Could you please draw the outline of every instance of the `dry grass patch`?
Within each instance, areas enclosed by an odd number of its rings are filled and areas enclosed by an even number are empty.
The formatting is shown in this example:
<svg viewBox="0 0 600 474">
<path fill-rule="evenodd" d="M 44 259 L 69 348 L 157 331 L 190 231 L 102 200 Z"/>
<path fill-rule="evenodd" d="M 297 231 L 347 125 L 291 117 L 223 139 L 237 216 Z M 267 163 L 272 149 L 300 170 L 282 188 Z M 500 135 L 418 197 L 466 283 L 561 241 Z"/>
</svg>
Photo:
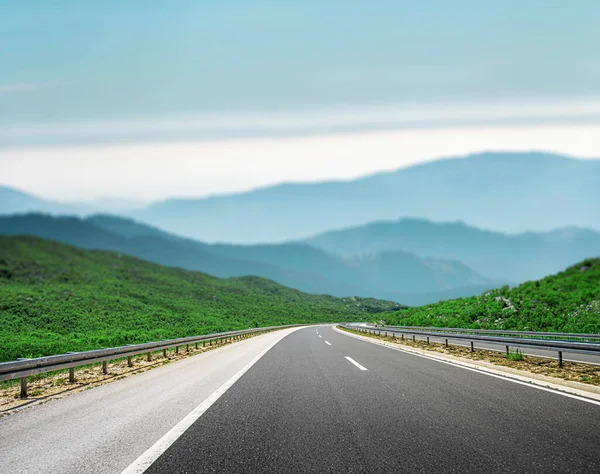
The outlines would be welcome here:
<svg viewBox="0 0 600 474">
<path fill-rule="evenodd" d="M 34 376 L 28 377 L 28 398 L 24 399 L 20 398 L 20 379 L 0 382 L 0 416 L 9 414 L 17 410 L 31 405 L 45 402 L 122 379 L 150 369 L 235 342 L 230 341 L 219 343 L 213 341 L 213 345 L 203 347 L 200 343 L 197 350 L 194 344 L 190 344 L 188 353 L 185 346 L 179 348 L 178 354 L 174 349 L 168 349 L 166 359 L 161 351 L 152 353 L 152 360 L 148 361 L 145 354 L 132 357 L 133 367 L 129 367 L 126 358 L 112 361 L 108 364 L 108 374 L 102 374 L 102 362 L 75 368 L 75 382 L 69 382 L 69 369 L 54 372 L 50 372 Z M 253 334 L 248 337 L 252 337 L 259 334 Z"/>
</svg>

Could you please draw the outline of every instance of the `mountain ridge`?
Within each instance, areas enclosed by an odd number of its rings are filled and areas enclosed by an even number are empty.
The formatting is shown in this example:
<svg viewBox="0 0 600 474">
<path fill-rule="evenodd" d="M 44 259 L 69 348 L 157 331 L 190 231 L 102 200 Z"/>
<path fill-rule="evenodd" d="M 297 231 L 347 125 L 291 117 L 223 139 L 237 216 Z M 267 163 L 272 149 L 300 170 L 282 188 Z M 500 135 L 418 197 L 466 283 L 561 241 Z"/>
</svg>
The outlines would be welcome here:
<svg viewBox="0 0 600 474">
<path fill-rule="evenodd" d="M 349 227 L 379 220 L 387 220 L 417 215 L 430 220 L 462 220 L 476 226 L 505 232 L 544 231 L 563 226 L 576 226 L 600 229 L 600 190 L 596 183 L 600 181 L 600 160 L 581 160 L 548 153 L 533 152 L 529 153 L 486 153 L 438 160 L 346 181 L 331 181 L 307 184 L 293 183 L 261 188 L 253 191 L 198 199 L 165 200 L 130 215 L 136 219 L 176 233 L 209 242 L 264 243 L 297 240 L 334 228 Z M 550 216 L 547 209 L 554 209 Z"/>
<path fill-rule="evenodd" d="M 517 234 L 503 233 L 480 229 L 461 222 L 435 222 L 418 218 L 405 218 L 393 221 L 381 221 L 359 226 L 323 233 L 305 240 L 309 244 L 340 256 L 348 256 L 399 250 L 410 252 L 422 258 L 454 259 L 464 263 L 474 270 L 488 276 L 518 282 L 541 278 L 558 271 L 580 260 L 600 256 L 600 233 L 593 230 L 573 227 L 566 227 L 542 233 L 528 232 Z"/>
<path fill-rule="evenodd" d="M 219 277 L 256 275 L 274 280 L 281 284 L 314 294 L 328 293 L 337 296 L 362 296 L 382 295 L 395 301 L 406 300 L 409 305 L 435 300 L 436 292 L 458 291 L 462 295 L 467 287 L 483 291 L 501 282 L 484 277 L 456 262 L 432 259 L 424 260 L 404 252 L 391 252 L 387 257 L 365 262 L 345 260 L 304 243 L 243 246 L 207 244 L 163 233 L 159 230 L 118 217 L 94 216 L 84 219 L 73 217 L 57 217 L 34 214 L 0 217 L 0 234 L 13 235 L 34 235 L 89 249 L 118 251 L 160 264 L 200 271 Z"/>
<path fill-rule="evenodd" d="M 311 183 L 282 183 L 240 192 L 197 198 L 174 198 L 157 201 L 141 209 L 119 211 L 122 215 L 175 234 L 211 243 L 274 243 L 304 239 L 329 230 L 351 227 L 375 221 L 417 216 L 435 221 L 461 220 L 479 228 L 512 233 L 549 231 L 558 227 L 574 226 L 600 230 L 600 159 L 580 159 L 554 153 L 534 152 L 486 152 L 458 157 L 439 159 L 347 180 L 333 180 Z M 0 214 L 39 211 L 63 214 L 88 215 L 94 213 L 79 206 L 67 212 L 42 203 L 37 206 L 19 204 L 18 200 L 0 199 Z"/>
</svg>

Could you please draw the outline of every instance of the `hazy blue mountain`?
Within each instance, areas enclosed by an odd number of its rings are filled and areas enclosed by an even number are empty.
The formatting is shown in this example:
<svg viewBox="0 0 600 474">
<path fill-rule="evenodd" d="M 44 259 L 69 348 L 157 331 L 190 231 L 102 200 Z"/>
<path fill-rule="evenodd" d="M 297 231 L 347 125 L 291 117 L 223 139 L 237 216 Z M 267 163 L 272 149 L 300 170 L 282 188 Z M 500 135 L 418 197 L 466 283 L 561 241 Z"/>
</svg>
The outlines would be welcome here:
<svg viewBox="0 0 600 474">
<path fill-rule="evenodd" d="M 449 291 L 471 294 L 477 294 L 501 283 L 481 276 L 459 262 L 436 259 L 422 259 L 405 252 L 391 252 L 381 255 L 347 259 L 332 255 L 320 249 L 301 243 L 244 246 L 208 244 L 174 236 L 148 226 L 115 216 L 99 215 L 84 219 L 72 217 L 55 217 L 37 214 L 0 217 L 0 234 L 15 235 L 30 234 L 86 248 L 118 251 L 161 264 L 202 271 L 220 277 L 255 275 L 269 278 L 279 283 L 311 293 L 351 296 L 385 295 L 392 300 L 412 304 L 437 301 Z"/>
<path fill-rule="evenodd" d="M 85 222 L 90 223 L 105 230 L 128 238 L 143 237 L 157 237 L 172 241 L 184 242 L 185 241 L 192 242 L 192 240 L 186 239 L 145 224 L 130 219 L 108 214 L 94 214 L 85 218 Z M 194 242 L 199 245 L 204 248 L 200 242 Z"/>
<path fill-rule="evenodd" d="M 22 214 L 32 212 L 43 213 L 57 215 L 75 215 L 82 216 L 99 212 L 130 212 L 145 207 L 139 201 L 113 198 L 105 198 L 87 202 L 60 202 L 47 199 L 6 186 L 0 186 L 0 215 Z"/>
<path fill-rule="evenodd" d="M 459 296 L 477 294 L 496 284 L 504 284 L 506 280 L 492 280 L 475 272 L 460 262 L 429 258 L 421 259 L 407 252 L 387 252 L 381 255 L 355 258 L 340 258 L 313 246 L 300 243 L 245 245 L 217 244 L 207 244 L 171 235 L 149 226 L 127 219 L 105 215 L 86 218 L 100 226 L 130 236 L 154 235 L 176 242 L 188 248 L 198 247 L 215 255 L 246 262 L 259 262 L 274 267 L 294 270 L 294 276 L 288 275 L 268 276 L 278 281 L 282 281 L 291 286 L 305 289 L 310 292 L 310 288 L 319 288 L 317 292 L 327 288 L 330 293 L 348 295 L 347 291 L 353 290 L 355 294 L 385 294 L 394 301 L 402 300 L 411 303 L 441 299 L 447 294 Z M 306 282 L 297 282 L 297 275 L 315 275 L 309 287 Z M 332 284 L 337 281 L 337 287 Z"/>
<path fill-rule="evenodd" d="M 239 194 L 196 199 L 172 199 L 152 205 L 131 215 L 137 219 L 178 234 L 206 241 L 240 243 L 277 242 L 302 238 L 332 229 L 361 225 L 369 222 L 415 216 L 439 221 L 462 220 L 478 227 L 510 232 L 522 232 L 528 230 L 548 230 L 560 227 L 573 226 L 600 229 L 600 160 L 579 160 L 543 153 L 485 153 L 467 157 L 436 161 L 346 182 L 331 182 L 307 184 L 285 184 Z"/>
<path fill-rule="evenodd" d="M 54 201 L 47 200 L 13 188 L 4 186 L 0 186 L 0 214 L 11 214 L 33 212 L 41 212 L 54 214 L 67 213 L 75 214 L 79 212 L 78 207 Z"/>
<path fill-rule="evenodd" d="M 323 233 L 305 241 L 310 244 L 334 254 L 346 257 L 365 254 L 377 254 L 388 251 L 403 251 L 410 252 L 422 258 L 428 257 L 459 260 L 479 273 L 518 282 L 541 278 L 586 258 L 600 256 L 600 233 L 586 229 L 565 228 L 543 233 L 506 234 L 478 229 L 460 222 L 446 223 L 436 223 L 421 219 L 401 219 L 393 222 L 377 222 L 362 226 Z"/>
<path fill-rule="evenodd" d="M 219 277 L 226 277 L 250 275 L 263 276 L 289 286 L 306 288 L 306 291 L 314 293 L 331 293 L 353 295 L 361 293 L 361 289 L 347 287 L 342 284 L 327 281 L 318 275 L 304 275 L 291 269 L 287 269 L 272 265 L 232 258 L 211 253 L 208 245 L 168 235 L 160 231 L 150 232 L 148 226 L 140 226 L 137 232 L 132 229 L 137 225 L 127 220 L 105 216 L 95 216 L 87 220 L 75 217 L 55 217 L 37 214 L 29 214 L 4 217 L 0 217 L 0 235 L 33 235 L 89 249 L 120 251 L 127 254 L 165 265 L 200 271 Z M 130 235 L 124 235 L 114 231 L 118 228 Z M 111 226 L 111 230 L 104 229 L 102 225 Z M 117 225 L 120 220 L 122 225 Z"/>
</svg>

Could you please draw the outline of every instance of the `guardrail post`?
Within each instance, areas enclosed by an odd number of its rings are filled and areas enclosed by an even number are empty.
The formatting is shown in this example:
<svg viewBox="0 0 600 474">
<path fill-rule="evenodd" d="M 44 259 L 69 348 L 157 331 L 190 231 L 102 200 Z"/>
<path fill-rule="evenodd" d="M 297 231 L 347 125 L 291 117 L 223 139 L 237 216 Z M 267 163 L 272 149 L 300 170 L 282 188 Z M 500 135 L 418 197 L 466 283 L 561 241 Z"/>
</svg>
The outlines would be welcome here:
<svg viewBox="0 0 600 474">
<path fill-rule="evenodd" d="M 558 351 L 558 363 L 561 368 L 563 365 L 563 356 L 562 351 Z"/>
<path fill-rule="evenodd" d="M 186 338 L 189 342 L 179 345 L 176 341 L 183 339 L 176 339 L 143 344 L 127 348 L 130 352 L 115 348 L 89 351 L 80 353 L 70 352 L 62 355 L 74 354 L 71 358 L 66 358 L 68 363 L 51 361 L 44 358 L 23 364 L 19 363 L 19 370 L 23 369 L 38 368 L 40 372 L 56 370 L 57 365 L 67 366 L 69 370 L 69 383 L 76 383 L 75 370 L 78 367 L 102 362 L 102 372 L 108 375 L 108 365 L 111 360 L 123 360 L 127 357 L 127 366 L 134 367 L 133 354 L 146 354 L 148 362 L 152 361 L 152 354 L 162 351 L 166 359 L 169 351 L 165 347 L 176 342 L 172 346 L 178 354 L 180 348 L 185 347 L 186 351 L 193 352 L 192 343 L 198 348 L 201 340 L 203 346 L 217 346 L 224 342 L 233 342 L 256 335 L 265 333 L 265 331 L 250 329 L 248 333 L 235 331 L 227 333 L 215 333 L 201 336 Z M 467 333 L 500 333 L 503 331 L 474 330 L 470 331 L 446 330 L 431 332 L 415 331 L 410 327 L 399 327 L 389 331 L 371 327 L 349 327 L 341 325 L 355 332 L 378 335 L 397 339 L 399 333 L 402 341 L 408 341 L 412 335 L 412 341 L 416 342 L 416 332 L 423 338 L 419 340 L 431 344 L 431 338 L 437 338 L 439 344 L 441 339 L 449 348 L 449 336 L 468 342 L 472 353 L 475 352 L 474 341 L 490 341 L 505 345 L 506 355 L 511 356 L 510 344 L 527 347 L 532 346 L 540 346 L 558 353 L 558 366 L 563 368 L 563 352 L 599 353 L 598 343 L 583 343 L 561 340 L 574 335 L 567 333 L 540 333 L 539 337 L 555 337 L 547 346 L 538 338 L 538 333 L 532 332 L 516 332 L 508 331 L 509 335 L 523 336 L 528 335 L 534 336 L 531 340 L 482 336 L 475 336 L 474 340 Z M 20 379 L 21 389 L 21 395 L 27 398 L 27 377 L 20 374 L 32 372 L 8 372 L 10 365 L 3 369 L 2 377 L 6 377 L 7 372 L 12 379 Z M 600 340 L 600 335 L 578 335 L 580 339 L 589 339 Z M 449 332 L 461 332 L 465 334 L 455 336 Z M 160 349 L 161 344 L 164 349 Z"/>
<path fill-rule="evenodd" d="M 179 346 L 176 346 L 175 349 L 175 353 L 178 354 L 179 352 Z"/>
<path fill-rule="evenodd" d="M 199 347 L 198 346 L 198 342 L 197 343 L 196 341 L 195 346 L 196 351 Z"/>
</svg>

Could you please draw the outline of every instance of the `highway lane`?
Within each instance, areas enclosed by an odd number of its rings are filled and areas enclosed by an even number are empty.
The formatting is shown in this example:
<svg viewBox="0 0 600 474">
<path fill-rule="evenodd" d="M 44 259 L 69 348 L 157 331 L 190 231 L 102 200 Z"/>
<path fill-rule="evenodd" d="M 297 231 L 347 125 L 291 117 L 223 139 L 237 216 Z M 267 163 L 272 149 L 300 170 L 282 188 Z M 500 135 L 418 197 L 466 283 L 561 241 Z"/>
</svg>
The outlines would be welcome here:
<svg viewBox="0 0 600 474">
<path fill-rule="evenodd" d="M 539 389 L 361 341 L 338 333 L 327 327 L 300 329 L 280 341 L 222 396 L 149 467 L 147 473 L 242 472 L 509 472 L 580 473 L 600 472 L 600 406 Z"/>
<path fill-rule="evenodd" d="M 287 329 L 258 336 L 228 345 L 175 362 L 102 386 L 37 406 L 0 418 L 0 473 L 35 473 L 54 474 L 119 473 L 151 446 L 199 404 L 210 396 L 270 345 L 295 329 Z"/>
</svg>

